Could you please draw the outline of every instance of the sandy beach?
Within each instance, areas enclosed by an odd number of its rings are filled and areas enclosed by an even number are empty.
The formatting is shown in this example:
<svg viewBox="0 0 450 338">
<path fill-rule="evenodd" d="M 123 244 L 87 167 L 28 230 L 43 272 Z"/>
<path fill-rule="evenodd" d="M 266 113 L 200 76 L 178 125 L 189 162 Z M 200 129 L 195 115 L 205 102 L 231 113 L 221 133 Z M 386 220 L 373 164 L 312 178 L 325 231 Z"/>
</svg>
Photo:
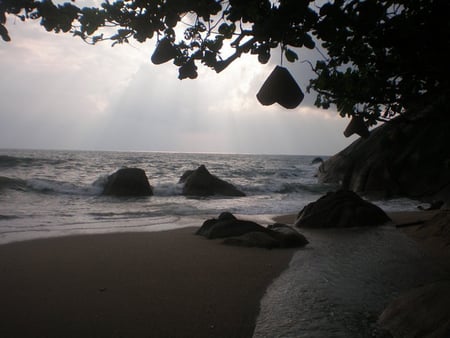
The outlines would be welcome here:
<svg viewBox="0 0 450 338">
<path fill-rule="evenodd" d="M 193 235 L 194 228 L 148 233 L 133 233 L 75 236 L 13 243 L 0 246 L 0 337 L 9 337 L 251 337 L 260 301 L 269 283 L 288 266 L 293 250 L 274 250 L 241 248 L 231 247 Z"/>
<path fill-rule="evenodd" d="M 220 242 L 193 235 L 195 228 L 185 228 L 177 230 L 145 233 L 127 233 L 73 236 L 11 243 L 0 246 L 0 337 L 252 337 L 261 299 L 270 284 L 288 265 L 295 250 L 272 250 L 223 246 Z M 389 214 L 395 224 L 400 224 L 430 219 L 435 213 L 415 212 Z M 295 215 L 288 215 L 275 218 L 279 222 L 292 223 Z M 415 229 L 408 227 L 409 233 Z"/>
</svg>

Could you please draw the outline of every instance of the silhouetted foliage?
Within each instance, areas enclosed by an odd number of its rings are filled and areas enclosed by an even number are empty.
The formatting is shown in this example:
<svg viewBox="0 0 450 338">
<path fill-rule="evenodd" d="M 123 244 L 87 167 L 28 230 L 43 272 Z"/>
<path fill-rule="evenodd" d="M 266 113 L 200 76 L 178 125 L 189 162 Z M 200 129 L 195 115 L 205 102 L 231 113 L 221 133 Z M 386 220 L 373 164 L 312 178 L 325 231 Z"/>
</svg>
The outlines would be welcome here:
<svg viewBox="0 0 450 338">
<path fill-rule="evenodd" d="M 99 8 L 77 7 L 75 1 L 57 4 L 49 0 L 0 0 L 0 36 L 6 41 L 11 40 L 6 27 L 6 14 L 15 15 L 23 20 L 29 19 L 38 20 L 47 31 L 69 32 L 91 44 L 110 39 L 113 45 L 128 42 L 132 39 L 142 43 L 149 39 L 156 39 L 158 43 L 151 59 L 157 65 L 171 60 L 179 69 L 179 79 L 197 78 L 197 65 L 202 64 L 220 72 L 244 53 L 254 54 L 261 63 L 268 63 L 274 48 L 280 48 L 288 62 L 298 62 L 303 48 L 318 50 L 322 58 L 314 64 L 310 63 L 316 75 L 311 81 L 307 91 L 313 90 L 317 94 L 316 105 L 325 109 L 335 104 L 341 116 L 355 116 L 363 119 L 366 126 L 401 114 L 411 106 L 422 105 L 438 100 L 448 101 L 449 93 L 448 67 L 450 39 L 450 21 L 447 17 L 450 9 L 450 0 L 342 0 L 326 1 L 300 0 L 194 0 L 142 0 L 104 1 Z"/>
</svg>

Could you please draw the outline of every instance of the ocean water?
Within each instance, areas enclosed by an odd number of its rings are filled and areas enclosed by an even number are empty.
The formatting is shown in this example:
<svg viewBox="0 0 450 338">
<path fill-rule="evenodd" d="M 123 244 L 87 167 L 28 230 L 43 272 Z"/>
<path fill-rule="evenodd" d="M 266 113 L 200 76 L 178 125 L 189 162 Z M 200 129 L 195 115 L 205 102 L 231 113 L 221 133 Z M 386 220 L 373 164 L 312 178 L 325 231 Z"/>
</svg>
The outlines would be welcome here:
<svg viewBox="0 0 450 338">
<path fill-rule="evenodd" d="M 189 226 L 200 226 L 205 219 L 218 216 L 222 211 L 229 211 L 241 217 L 249 218 L 268 225 L 274 215 L 298 213 L 305 205 L 337 187 L 318 183 L 315 175 L 319 164 L 312 164 L 313 156 L 197 154 L 171 153 L 0 150 L 0 244 L 16 241 L 66 235 L 130 231 L 157 231 Z M 262 300 L 254 337 L 377 337 L 376 319 L 389 300 L 405 288 L 413 287 L 438 277 L 442 273 L 419 250 L 411 240 L 391 226 L 374 228 L 365 228 L 314 230 L 302 230 L 310 243 L 306 248 L 296 251 L 287 270 L 271 284 Z M 211 173 L 233 184 L 246 193 L 247 197 L 231 198 L 220 197 L 190 198 L 181 195 L 182 187 L 177 180 L 187 170 L 197 168 L 200 164 L 205 164 Z M 106 176 L 123 167 L 136 167 L 144 169 L 154 190 L 154 197 L 122 198 L 101 195 Z M 386 210 L 415 210 L 418 202 L 405 199 L 373 201 Z"/>
<path fill-rule="evenodd" d="M 319 184 L 315 176 L 319 164 L 312 164 L 313 156 L 254 155 L 133 152 L 59 151 L 30 150 L 0 150 L 0 243 L 37 238 L 76 234 L 127 231 L 155 231 L 187 226 L 200 226 L 205 219 L 217 216 L 223 211 L 229 211 L 235 214 L 250 217 L 264 224 L 270 223 L 271 216 L 280 214 L 297 213 L 308 203 L 315 200 L 325 193 L 336 188 L 331 185 Z M 247 197 L 227 198 L 218 196 L 207 198 L 187 198 L 181 194 L 182 185 L 178 183 L 179 177 L 187 170 L 197 168 L 201 163 L 205 165 L 211 173 L 233 184 L 246 193 Z M 106 177 L 122 167 L 136 167 L 144 169 L 154 190 L 154 197 L 122 198 L 101 195 Z M 376 202 L 386 209 L 401 210 L 416 208 L 417 202 L 404 199 Z"/>
</svg>

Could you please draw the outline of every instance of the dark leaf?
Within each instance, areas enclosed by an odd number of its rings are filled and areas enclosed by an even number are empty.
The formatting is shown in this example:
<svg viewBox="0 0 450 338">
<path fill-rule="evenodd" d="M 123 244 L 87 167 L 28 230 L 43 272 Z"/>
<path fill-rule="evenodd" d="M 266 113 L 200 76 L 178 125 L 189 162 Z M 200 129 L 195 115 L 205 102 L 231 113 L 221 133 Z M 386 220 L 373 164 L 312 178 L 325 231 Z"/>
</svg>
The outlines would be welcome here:
<svg viewBox="0 0 450 338">
<path fill-rule="evenodd" d="M 298 55 L 293 51 L 289 49 L 285 49 L 285 55 L 286 59 L 290 62 L 296 62 L 294 61 L 298 60 Z"/>
<path fill-rule="evenodd" d="M 303 44 L 306 48 L 310 49 L 314 49 L 315 47 L 315 43 L 312 38 L 309 34 L 305 34 L 304 37 Z"/>
<path fill-rule="evenodd" d="M 194 62 L 195 61 L 188 61 L 188 62 L 179 68 L 179 75 L 178 77 L 180 80 L 188 78 L 193 79 L 197 78 L 198 74 L 197 71 L 197 67 Z"/>
<path fill-rule="evenodd" d="M 154 52 L 151 57 L 151 60 L 154 64 L 158 65 L 169 61 L 176 57 L 177 53 L 177 51 L 173 44 L 172 44 L 166 37 L 159 42 L 154 51 Z"/>
<path fill-rule="evenodd" d="M 11 39 L 8 33 L 8 31 L 4 25 L 0 24 L 0 35 L 4 41 L 8 42 L 12 40 Z"/>
</svg>

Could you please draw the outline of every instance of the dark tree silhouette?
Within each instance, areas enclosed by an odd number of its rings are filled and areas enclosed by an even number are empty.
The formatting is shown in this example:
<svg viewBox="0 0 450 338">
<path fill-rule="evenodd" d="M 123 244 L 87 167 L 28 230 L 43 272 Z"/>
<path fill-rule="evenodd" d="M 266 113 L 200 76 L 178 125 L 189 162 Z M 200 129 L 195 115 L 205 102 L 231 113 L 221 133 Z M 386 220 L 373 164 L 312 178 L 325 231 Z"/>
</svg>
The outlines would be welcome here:
<svg viewBox="0 0 450 338">
<path fill-rule="evenodd" d="M 438 101 L 447 102 L 449 97 L 450 23 L 447 16 L 450 11 L 450 0 L 344 0 L 324 1 L 302 0 L 141 0 L 104 1 L 99 8 L 79 8 L 76 1 L 56 4 L 49 0 L 0 0 L 0 35 L 6 42 L 11 40 L 7 30 L 6 18 L 13 14 L 23 20 L 38 20 L 47 31 L 70 33 L 93 45 L 108 39 L 114 44 L 128 43 L 132 39 L 142 43 L 149 39 L 157 39 L 157 44 L 151 59 L 156 64 L 172 61 L 179 69 L 179 79 L 196 78 L 198 65 L 203 64 L 219 73 L 244 53 L 254 54 L 261 63 L 268 63 L 274 49 L 279 47 L 288 62 L 298 62 L 303 48 L 318 50 L 322 57 L 311 66 L 315 73 L 307 89 L 317 94 L 316 105 L 325 109 L 334 104 L 342 116 L 352 116 L 367 126 L 391 119 L 412 107 Z"/>
</svg>

